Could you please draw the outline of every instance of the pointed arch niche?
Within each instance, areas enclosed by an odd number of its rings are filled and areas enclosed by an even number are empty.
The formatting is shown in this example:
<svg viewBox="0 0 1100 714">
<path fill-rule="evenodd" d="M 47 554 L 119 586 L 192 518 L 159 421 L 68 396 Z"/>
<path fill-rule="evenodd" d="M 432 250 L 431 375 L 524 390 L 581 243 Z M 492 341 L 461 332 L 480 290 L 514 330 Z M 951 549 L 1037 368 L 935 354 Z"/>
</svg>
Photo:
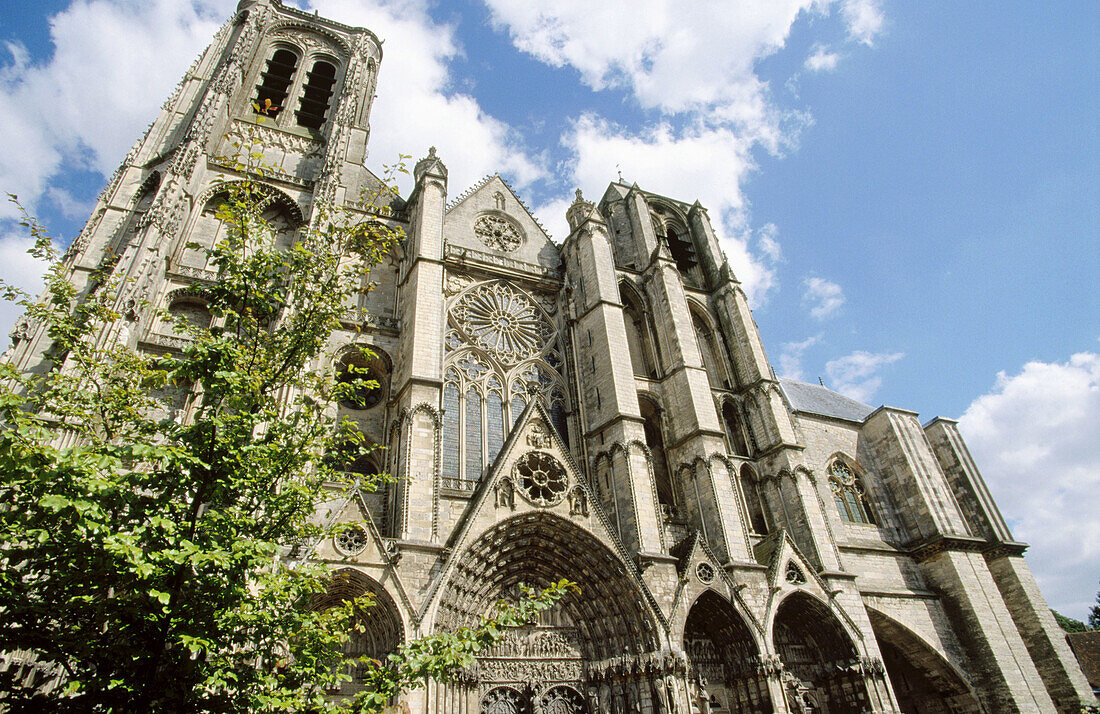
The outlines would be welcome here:
<svg viewBox="0 0 1100 714">
<path fill-rule="evenodd" d="M 731 389 L 731 382 L 724 358 L 715 335 L 715 331 L 709 318 L 703 314 L 699 307 L 693 303 L 689 303 L 694 328 L 703 363 L 710 385 L 712 389 Z"/>
<path fill-rule="evenodd" d="M 759 668 L 759 648 L 747 624 L 728 600 L 709 589 L 703 592 L 692 605 L 685 623 L 682 644 L 689 661 L 693 700 L 702 712 L 703 699 L 713 712 L 773 712 L 766 675 Z"/>
<path fill-rule="evenodd" d="M 665 449 L 664 431 L 659 408 L 656 402 L 644 395 L 638 395 L 646 444 L 652 458 L 652 466 L 659 503 L 663 508 L 671 513 L 677 509 L 680 500 L 673 483 Z"/>
</svg>

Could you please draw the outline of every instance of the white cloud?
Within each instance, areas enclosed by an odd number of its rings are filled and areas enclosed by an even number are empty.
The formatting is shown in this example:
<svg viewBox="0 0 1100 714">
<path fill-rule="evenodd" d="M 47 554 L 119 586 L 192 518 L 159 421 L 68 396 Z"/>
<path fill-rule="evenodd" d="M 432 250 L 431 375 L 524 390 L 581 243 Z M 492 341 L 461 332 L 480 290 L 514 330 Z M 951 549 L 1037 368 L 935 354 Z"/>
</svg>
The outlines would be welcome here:
<svg viewBox="0 0 1100 714">
<path fill-rule="evenodd" d="M 760 303 L 774 282 L 774 261 L 767 253 L 761 258 L 750 250 L 751 233 L 746 222 L 744 196 L 736 188 L 754 165 L 750 153 L 751 144 L 727 128 L 701 129 L 689 132 L 677 132 L 664 122 L 635 134 L 588 113 L 579 118 L 563 140 L 573 156 L 569 169 L 577 184 L 591 197 L 599 199 L 610 177 L 616 176 L 617 167 L 621 167 L 624 181 L 638 184 L 644 189 L 690 202 L 698 199 L 709 211 L 724 250 L 736 275 L 753 301 Z M 564 208 L 570 201 L 559 199 L 538 210 L 556 236 L 565 237 Z"/>
<path fill-rule="evenodd" d="M 802 365 L 802 358 L 805 351 L 820 342 L 822 335 L 816 335 L 799 342 L 792 342 L 784 343 L 779 357 L 779 376 L 796 380 L 805 380 Z"/>
<path fill-rule="evenodd" d="M 1079 353 L 1063 363 L 1029 362 L 1018 375 L 999 373 L 992 391 L 975 399 L 960 419 L 960 428 L 1016 539 L 1032 544 L 1027 559 L 1051 605 L 1062 613 L 1083 619 L 1095 599 L 1100 572 L 1100 440 L 1100 353 Z"/>
<path fill-rule="evenodd" d="M 783 49 L 795 21 L 808 14 L 826 15 L 840 5 L 840 0 L 754 0 L 732 3 L 722 0 L 703 0 L 688 4 L 667 0 L 611 0 L 595 4 L 582 0 L 486 0 L 495 26 L 508 32 L 515 46 L 551 66 L 574 68 L 592 89 L 623 88 L 643 107 L 659 116 L 646 127 L 624 129 L 594 115 L 581 116 L 563 142 L 572 153 L 572 181 L 596 195 L 621 164 L 625 179 L 646 189 L 689 201 L 699 199 L 711 212 L 731 263 L 753 301 L 760 304 L 775 281 L 774 264 L 782 258 L 773 236 L 763 235 L 754 243 L 742 186 L 754 166 L 750 152 L 759 147 L 776 155 L 796 143 L 800 130 L 813 121 L 807 112 L 781 108 L 772 99 L 769 86 L 755 74 L 758 61 Z M 860 7 L 848 0 L 841 10 L 852 37 L 872 37 L 875 4 Z M 837 58 L 823 55 L 818 60 L 821 70 Z M 566 196 L 549 204 L 556 210 L 569 203 Z M 562 218 L 547 215 L 560 227 Z"/>
<path fill-rule="evenodd" d="M 0 124 L 6 128 L 0 135 L 0 188 L 19 195 L 32 210 L 43 196 L 53 175 L 75 168 L 110 174 L 155 115 L 160 104 L 232 10 L 232 3 L 209 0 L 198 2 L 115 0 L 78 0 L 51 18 L 50 30 L 54 53 L 45 63 L 29 64 L 24 48 L 8 44 L 13 59 L 0 72 Z M 3 205 L 0 217 L 13 217 L 13 210 Z"/>
<path fill-rule="evenodd" d="M 831 71 L 835 69 L 838 63 L 840 58 L 839 54 L 832 52 L 824 45 L 816 45 L 812 54 L 805 60 L 804 67 L 811 71 Z"/>
<path fill-rule="evenodd" d="M 880 6 L 879 0 L 845 0 L 842 6 L 842 14 L 847 24 L 850 39 L 871 47 L 876 36 L 881 33 L 885 23 L 885 19 Z"/>
<path fill-rule="evenodd" d="M 882 383 L 882 378 L 878 373 L 882 368 L 895 362 L 903 357 L 904 353 L 872 353 L 864 351 L 857 351 L 826 363 L 825 372 L 829 380 L 828 387 L 858 401 L 869 402 Z"/>
<path fill-rule="evenodd" d="M 781 247 L 777 239 L 778 233 L 778 229 L 775 224 L 769 222 L 757 229 L 757 242 L 760 250 L 770 259 L 774 262 L 781 262 L 783 259 Z"/>
<path fill-rule="evenodd" d="M 13 231 L 0 235 L 0 269 L 3 281 L 10 285 L 20 288 L 35 297 L 41 292 L 44 286 L 43 276 L 46 266 L 26 252 L 35 244 L 30 235 Z M 0 345 L 6 346 L 9 342 L 8 335 L 16 320 L 23 311 L 22 307 L 15 304 L 0 300 Z"/>
<path fill-rule="evenodd" d="M 803 305 L 809 304 L 811 316 L 819 320 L 823 320 L 835 314 L 845 302 L 845 297 L 840 285 L 818 277 L 811 277 L 803 280 L 803 290 L 802 301 Z"/>
</svg>

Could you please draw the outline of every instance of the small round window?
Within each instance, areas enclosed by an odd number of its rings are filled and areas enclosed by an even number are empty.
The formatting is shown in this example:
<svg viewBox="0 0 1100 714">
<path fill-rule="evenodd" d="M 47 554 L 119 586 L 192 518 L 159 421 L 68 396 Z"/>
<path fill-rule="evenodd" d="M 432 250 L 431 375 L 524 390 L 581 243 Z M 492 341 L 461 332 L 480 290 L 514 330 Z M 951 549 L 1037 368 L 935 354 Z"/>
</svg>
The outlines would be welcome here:
<svg viewBox="0 0 1100 714">
<path fill-rule="evenodd" d="M 353 556 L 359 554 L 366 548 L 368 537 L 366 531 L 361 527 L 356 525 L 344 528 L 336 535 L 335 544 L 338 551 L 345 556 Z"/>
</svg>

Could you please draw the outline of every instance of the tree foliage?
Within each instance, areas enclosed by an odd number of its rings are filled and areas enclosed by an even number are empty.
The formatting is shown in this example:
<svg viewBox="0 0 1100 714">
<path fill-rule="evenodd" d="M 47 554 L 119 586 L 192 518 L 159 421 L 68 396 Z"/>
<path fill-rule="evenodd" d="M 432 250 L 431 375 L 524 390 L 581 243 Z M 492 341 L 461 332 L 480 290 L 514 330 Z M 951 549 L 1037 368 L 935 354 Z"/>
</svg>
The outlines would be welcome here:
<svg viewBox="0 0 1100 714">
<path fill-rule="evenodd" d="M 209 327 L 161 314 L 187 342 L 177 354 L 145 354 L 126 345 L 126 319 L 115 310 L 130 286 L 107 267 L 87 288 L 73 284 L 71 266 L 58 256 L 44 228 L 24 213 L 24 224 L 35 238 L 34 255 L 49 262 L 44 295 L 36 299 L 5 286 L 6 298 L 20 300 L 29 318 L 47 330 L 49 369 L 29 375 L 0 364 L 0 653 L 36 663 L 43 675 L 32 681 L 0 674 L 0 707 L 16 711 L 188 712 L 381 711 L 396 695 L 431 677 L 443 679 L 465 665 L 505 627 L 527 621 L 573 585 L 566 581 L 527 591 L 522 603 L 502 607 L 479 627 L 414 641 L 384 662 L 362 662 L 368 687 L 352 702 L 330 702 L 325 691 L 346 679 L 343 648 L 369 600 L 353 600 L 325 610 L 312 607 L 326 591 L 329 574 L 322 565 L 289 557 L 327 534 L 313 516 L 330 483 L 350 484 L 328 452 L 362 454 L 371 450 L 357 430 L 336 420 L 334 402 L 374 385 L 362 379 L 336 380 L 324 352 L 348 305 L 375 265 L 401 237 L 386 221 L 387 186 L 366 199 L 376 208 L 367 216 L 336 207 L 322 207 L 289 248 L 276 245 L 273 232 L 262 217 L 263 186 L 248 181 L 226 184 L 217 217 L 227 226 L 222 240 L 207 251 L 219 278 L 202 293 L 215 319 Z M 245 147 L 237 171 L 262 176 L 255 145 Z"/>
<path fill-rule="evenodd" d="M 1098 592 L 1096 598 L 1096 604 L 1090 609 L 1088 621 L 1089 623 L 1089 627 L 1094 630 L 1100 630 L 1100 592 Z"/>
<path fill-rule="evenodd" d="M 1087 632 L 1090 628 L 1082 622 L 1064 615 L 1055 610 L 1050 609 L 1057 623 L 1062 630 L 1067 633 Z"/>
</svg>

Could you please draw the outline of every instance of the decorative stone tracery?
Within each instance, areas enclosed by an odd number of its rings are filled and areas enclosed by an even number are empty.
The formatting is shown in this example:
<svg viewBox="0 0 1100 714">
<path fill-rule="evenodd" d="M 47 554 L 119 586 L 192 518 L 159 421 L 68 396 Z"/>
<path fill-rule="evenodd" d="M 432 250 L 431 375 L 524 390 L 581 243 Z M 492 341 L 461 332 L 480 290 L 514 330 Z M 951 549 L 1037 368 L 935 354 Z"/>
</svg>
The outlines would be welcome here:
<svg viewBox="0 0 1100 714">
<path fill-rule="evenodd" d="M 507 252 L 513 251 L 521 245 L 522 237 L 518 228 L 510 221 L 502 216 L 491 214 L 481 215 L 475 222 L 474 227 L 475 233 L 487 247 Z"/>
<path fill-rule="evenodd" d="M 523 293 L 503 282 L 496 282 L 483 285 L 464 294 L 451 311 L 458 326 L 470 342 L 487 351 L 503 363 L 509 365 L 539 354 L 546 345 L 554 330 L 540 308 Z"/>
<path fill-rule="evenodd" d="M 530 502 L 539 506 L 549 506 L 560 502 L 565 493 L 567 485 L 567 475 L 564 468 L 558 460 L 548 453 L 532 451 L 524 455 L 514 466 L 514 473 L 521 493 Z"/>
</svg>

